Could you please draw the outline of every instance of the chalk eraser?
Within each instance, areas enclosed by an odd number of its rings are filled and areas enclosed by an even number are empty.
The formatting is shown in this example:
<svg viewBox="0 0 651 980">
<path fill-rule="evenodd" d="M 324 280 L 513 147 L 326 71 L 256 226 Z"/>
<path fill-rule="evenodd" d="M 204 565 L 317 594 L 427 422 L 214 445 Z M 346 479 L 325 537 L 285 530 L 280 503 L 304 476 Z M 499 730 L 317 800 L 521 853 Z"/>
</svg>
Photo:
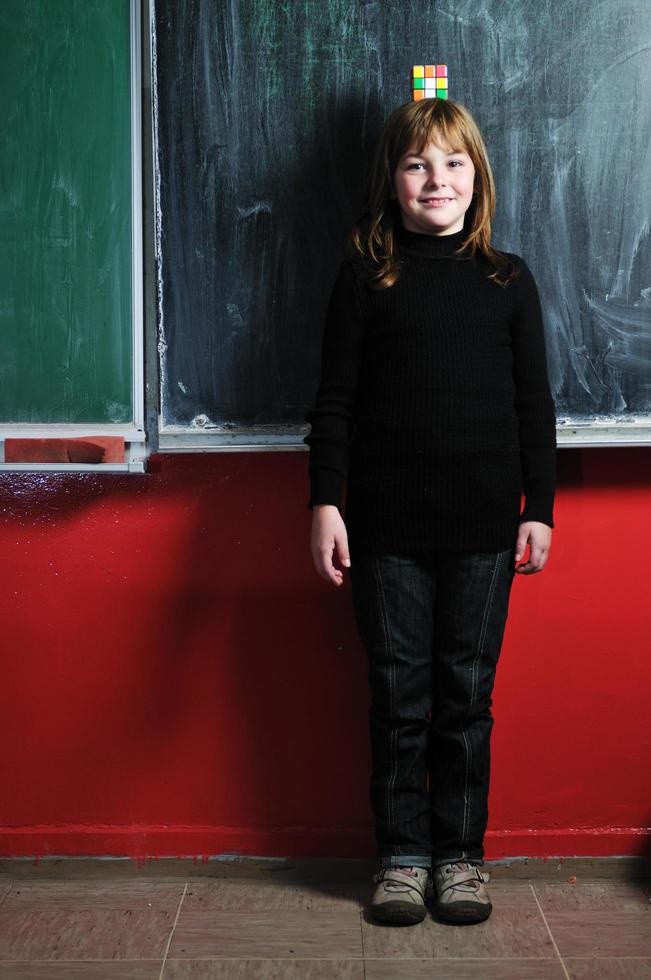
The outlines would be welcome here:
<svg viewBox="0 0 651 980">
<path fill-rule="evenodd" d="M 5 438 L 4 443 L 5 463 L 124 463 L 125 452 L 124 437 L 112 436 L 90 436 L 67 438 Z"/>
</svg>

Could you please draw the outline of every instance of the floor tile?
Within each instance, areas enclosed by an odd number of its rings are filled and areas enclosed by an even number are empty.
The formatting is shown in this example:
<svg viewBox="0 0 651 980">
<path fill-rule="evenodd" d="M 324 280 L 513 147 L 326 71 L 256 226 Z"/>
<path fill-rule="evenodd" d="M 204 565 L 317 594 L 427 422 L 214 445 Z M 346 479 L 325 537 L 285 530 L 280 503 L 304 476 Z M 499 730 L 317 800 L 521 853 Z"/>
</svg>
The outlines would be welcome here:
<svg viewBox="0 0 651 980">
<path fill-rule="evenodd" d="M 302 879 L 306 877 L 330 877 L 342 880 L 365 879 L 378 870 L 377 858 L 317 859 L 254 858 L 237 856 L 205 858 L 150 858 L 143 861 L 136 859 L 75 858 L 13 859 L 0 859 L 0 880 L 37 877 L 61 880 L 74 878 L 108 880 L 112 877 L 150 878 L 184 880 L 227 874 L 233 878 L 287 875 Z M 645 879 L 651 883 L 651 861 L 644 861 L 638 857 L 590 858 L 519 858 L 488 860 L 485 866 L 495 881 L 501 878 L 531 880 L 566 880 L 572 873 L 581 878 Z"/>
<path fill-rule="evenodd" d="M 0 980 L 159 980 L 162 960 L 140 961 L 74 962 L 55 962 L 49 961 L 0 963 Z"/>
<path fill-rule="evenodd" d="M 294 961 L 285 959 L 193 960 L 168 960 L 162 980 L 364 980 L 364 964 L 362 960 L 318 960 L 302 959 Z"/>
<path fill-rule="evenodd" d="M 606 874 L 598 875 L 599 861 L 586 859 L 530 867 L 488 867 L 494 910 L 487 922 L 460 927 L 437 921 L 430 892 L 426 921 L 411 927 L 393 927 L 375 923 L 370 913 L 375 862 L 280 862 L 188 864 L 188 875 L 173 874 L 174 862 L 137 868 L 134 863 L 97 862 L 88 875 L 85 862 L 28 863 L 17 875 L 12 861 L 0 875 L 0 980 L 158 980 L 177 911 L 179 915 L 166 962 L 163 980 L 532 980 L 651 980 L 651 880 L 635 879 L 625 865 L 606 861 Z M 557 951 L 564 955 L 565 973 Z"/>
<path fill-rule="evenodd" d="M 0 909 L 0 960 L 85 959 L 162 959 L 174 919 L 172 914 L 154 911 L 57 911 L 53 910 L 10 912 Z"/>
<path fill-rule="evenodd" d="M 8 893 L 2 906 L 2 912 L 47 909 L 69 910 L 98 909 L 161 911 L 176 914 L 185 886 L 185 882 L 163 883 L 158 881 L 116 880 L 104 882 L 93 880 L 83 882 L 76 880 L 58 881 L 24 881 L 14 882 Z"/>
<path fill-rule="evenodd" d="M 332 958 L 345 959 L 361 957 L 362 953 L 359 913 L 351 911 L 331 911 L 315 914 L 311 912 L 278 912 L 186 911 L 182 908 L 169 951 L 170 958 L 182 959 L 219 958 Z"/>
<path fill-rule="evenodd" d="M 592 880 L 574 884 L 537 881 L 532 883 L 533 890 L 538 898 L 543 912 L 580 911 L 638 911 L 651 910 L 649 903 L 641 884 L 632 882 L 598 881 Z"/>
<path fill-rule="evenodd" d="M 518 958 L 494 960 L 487 959 L 459 960 L 438 959 L 434 960 L 400 960 L 366 961 L 366 980 L 568 980 L 557 957 L 553 959 L 528 959 Z"/>
<path fill-rule="evenodd" d="M 638 857 L 619 857 L 601 858 L 554 857 L 525 859 L 519 858 L 487 860 L 486 866 L 493 878 L 504 877 L 510 880 L 521 878 L 529 880 L 567 881 L 573 874 L 581 879 L 602 879 L 623 880 L 642 879 L 651 880 L 651 864 L 647 864 Z"/>
<path fill-rule="evenodd" d="M 489 894 L 495 907 L 499 906 L 503 908 L 510 907 L 537 909 L 538 906 L 530 881 L 504 881 L 491 878 L 488 885 Z"/>
<path fill-rule="evenodd" d="M 317 881 L 296 883 L 265 879 L 251 880 L 230 880 L 225 878 L 214 880 L 196 880 L 189 882 L 183 902 L 183 912 L 228 910 L 233 911 L 265 911 L 269 912 L 284 911 L 311 911 L 315 913 L 342 910 L 357 914 L 360 907 L 358 885 L 342 882 Z"/>
<path fill-rule="evenodd" d="M 47 878 L 59 880 L 82 879 L 107 881 L 114 877 L 120 878 L 131 877 L 136 880 L 147 879 L 186 880 L 227 875 L 233 878 L 291 876 L 298 880 L 317 877 L 350 880 L 354 877 L 367 877 L 378 868 L 376 859 L 317 859 L 255 858 L 234 856 L 214 858 L 154 858 L 143 860 L 110 858 L 47 858 L 37 861 L 30 859 L 0 859 L 0 879 L 19 879 Z"/>
<path fill-rule="evenodd" d="M 651 980 L 651 958 L 645 959 L 598 959 L 590 958 L 582 959 L 568 958 L 564 960 L 571 980 Z"/>
<path fill-rule="evenodd" d="M 371 958 L 385 957 L 432 958 L 471 958 L 538 957 L 551 958 L 556 954 L 540 912 L 536 909 L 496 906 L 488 920 L 478 924 L 456 925 L 438 922 L 430 916 L 417 926 L 402 928 L 375 923 L 366 912 L 362 924 L 364 948 L 364 956 Z"/>
<path fill-rule="evenodd" d="M 639 911 L 598 911 L 545 912 L 545 917 L 562 957 L 651 957 L 651 911 L 643 909 Z"/>
</svg>

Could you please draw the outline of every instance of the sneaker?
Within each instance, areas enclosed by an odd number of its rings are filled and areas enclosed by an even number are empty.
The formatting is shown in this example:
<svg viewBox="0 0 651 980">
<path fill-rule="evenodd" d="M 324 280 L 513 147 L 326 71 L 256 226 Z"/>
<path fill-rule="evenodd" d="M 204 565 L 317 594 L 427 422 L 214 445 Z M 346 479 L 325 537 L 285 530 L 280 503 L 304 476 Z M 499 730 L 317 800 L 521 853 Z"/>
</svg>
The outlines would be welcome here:
<svg viewBox="0 0 651 980">
<path fill-rule="evenodd" d="M 461 861 L 434 867 L 431 872 L 435 896 L 435 912 L 441 919 L 452 922 L 473 923 L 484 921 L 491 914 L 492 906 L 486 885 L 490 876 L 488 872 L 482 872 L 478 866 L 472 862 Z"/>
<path fill-rule="evenodd" d="M 430 868 L 396 866 L 398 867 L 384 867 L 372 879 L 378 884 L 372 900 L 371 909 L 374 916 L 381 921 L 398 924 L 410 924 L 420 922 L 426 917 L 425 895 L 430 875 Z"/>
</svg>

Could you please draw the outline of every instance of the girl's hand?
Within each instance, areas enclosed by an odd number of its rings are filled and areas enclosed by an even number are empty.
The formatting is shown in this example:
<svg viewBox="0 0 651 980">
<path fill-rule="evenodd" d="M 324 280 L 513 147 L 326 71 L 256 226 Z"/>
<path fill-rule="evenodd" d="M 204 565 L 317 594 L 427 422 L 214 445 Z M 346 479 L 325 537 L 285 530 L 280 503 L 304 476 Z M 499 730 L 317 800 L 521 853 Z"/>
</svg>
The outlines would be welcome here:
<svg viewBox="0 0 651 980">
<path fill-rule="evenodd" d="M 533 521 L 523 521 L 519 526 L 515 551 L 515 560 L 518 561 L 523 557 L 527 542 L 530 546 L 529 560 L 515 568 L 515 572 L 521 574 L 531 574 L 542 570 L 546 564 L 551 545 L 552 529 L 544 523 Z"/>
<path fill-rule="evenodd" d="M 333 566 L 333 555 L 336 554 L 341 564 L 350 566 L 347 530 L 338 508 L 332 504 L 313 505 L 313 516 L 311 538 L 311 549 L 314 565 L 320 576 L 338 586 L 343 585 L 343 572 Z"/>
</svg>

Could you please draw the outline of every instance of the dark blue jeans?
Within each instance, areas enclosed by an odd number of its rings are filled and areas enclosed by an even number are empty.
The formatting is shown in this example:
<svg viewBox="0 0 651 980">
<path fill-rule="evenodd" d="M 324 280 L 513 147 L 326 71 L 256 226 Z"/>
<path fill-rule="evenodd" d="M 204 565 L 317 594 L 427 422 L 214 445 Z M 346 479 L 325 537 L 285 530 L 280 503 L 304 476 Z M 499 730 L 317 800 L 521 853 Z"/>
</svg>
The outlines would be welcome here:
<svg viewBox="0 0 651 980">
<path fill-rule="evenodd" d="M 488 820 L 492 691 L 508 613 L 508 603 L 514 575 L 514 548 L 499 553 L 437 552 L 355 556 L 350 569 L 353 604 L 359 634 L 368 656 L 371 697 L 370 722 L 372 765 L 370 795 L 381 866 L 403 865 L 429 867 L 464 859 L 484 864 L 483 840 Z"/>
</svg>

